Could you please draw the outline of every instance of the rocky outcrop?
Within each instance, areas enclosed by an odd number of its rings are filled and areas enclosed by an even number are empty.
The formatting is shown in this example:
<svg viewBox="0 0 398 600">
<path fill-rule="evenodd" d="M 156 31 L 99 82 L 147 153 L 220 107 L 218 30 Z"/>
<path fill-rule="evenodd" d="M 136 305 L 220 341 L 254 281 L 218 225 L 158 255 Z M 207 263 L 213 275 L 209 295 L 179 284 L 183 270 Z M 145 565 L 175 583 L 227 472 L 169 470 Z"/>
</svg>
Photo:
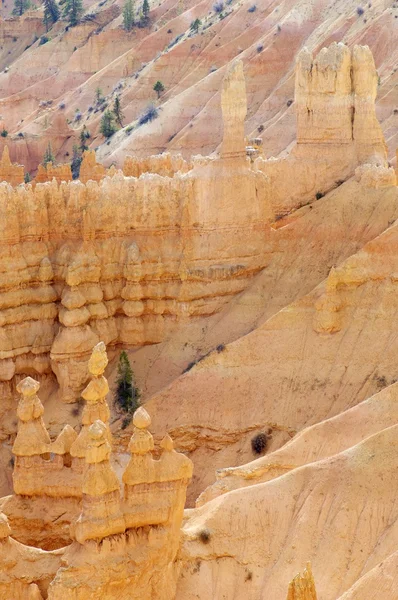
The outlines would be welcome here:
<svg viewBox="0 0 398 600">
<path fill-rule="evenodd" d="M 21 544 L 13 539 L 11 530 L 6 516 L 0 512 L 0 562 L 1 566 L 0 579 L 0 600 L 16 599 L 21 600 L 42 600 L 47 591 L 49 582 L 55 575 L 61 564 L 63 550 L 48 552 Z"/>
<path fill-rule="evenodd" d="M 83 154 L 83 159 L 80 168 L 80 173 L 79 178 L 82 183 L 86 183 L 90 180 L 95 181 L 99 181 L 105 177 L 106 170 L 104 166 L 96 162 L 96 157 L 94 151 L 85 151 Z"/>
<path fill-rule="evenodd" d="M 105 347 L 101 341 L 93 350 L 89 363 L 89 369 L 92 379 L 83 394 L 87 402 L 82 417 L 82 428 L 78 437 L 68 424 L 52 444 L 42 419 L 43 408 L 36 394 L 40 385 L 28 376 L 19 386 L 22 397 L 18 407 L 19 427 L 13 450 L 16 457 L 14 473 L 15 494 L 0 500 L 1 509 L 8 514 L 0 513 L 0 599 L 42 600 L 42 592 L 50 600 L 95 600 L 100 597 L 112 599 L 116 593 L 122 598 L 170 600 L 174 597 L 178 574 L 177 557 L 187 487 L 192 476 L 192 463 L 187 457 L 175 452 L 170 436 L 166 435 L 162 441 L 158 459 L 153 459 L 154 441 L 148 429 L 152 421 L 144 408 L 138 408 L 133 417 L 134 430 L 129 446 L 130 459 L 122 475 L 123 488 L 111 464 L 111 437 L 108 424 L 109 412 L 105 398 L 109 388 L 103 373 L 108 362 Z M 66 548 L 51 550 L 57 530 L 59 545 L 70 545 Z M 67 501 L 69 496 L 77 496 L 73 511 Z M 65 536 L 65 521 L 70 528 L 71 540 Z M 55 518 L 57 506 L 65 510 Z M 34 548 L 24 545 L 29 538 Z M 10 538 L 12 532 L 20 541 Z"/>
<path fill-rule="evenodd" d="M 306 568 L 302 574 L 298 574 L 292 581 L 289 585 L 287 600 L 317 600 L 317 595 L 316 593 L 314 579 L 312 574 L 311 567 L 310 563 L 308 563 Z"/>
<path fill-rule="evenodd" d="M 105 424 L 98 420 L 89 428 L 85 470 L 83 480 L 83 493 L 82 512 L 72 527 L 73 544 L 65 551 L 63 569 L 59 571 L 49 587 L 48 600 L 94 600 L 100 597 L 112 599 L 115 595 L 143 600 L 170 600 L 174 598 L 178 572 L 176 560 L 180 542 L 180 532 L 187 486 L 192 475 L 192 463 L 188 458 L 174 451 L 171 438 L 166 436 L 161 445 L 162 449 L 159 461 L 152 458 L 154 445 L 152 436 L 149 432 L 150 418 L 144 409 L 140 407 L 134 415 L 134 431 L 129 447 L 131 458 L 123 474 L 124 492 L 122 499 L 118 479 L 109 462 L 110 446 L 107 440 Z"/>
<path fill-rule="evenodd" d="M 224 130 L 223 141 L 221 148 L 221 158 L 244 158 L 246 154 L 246 148 L 244 134 L 244 126 L 247 110 L 246 91 L 242 60 L 232 64 L 225 77 L 221 97 L 221 105 L 222 109 Z"/>
<path fill-rule="evenodd" d="M 395 318 L 396 303 L 392 275 L 397 267 L 394 252 L 398 231 L 395 224 L 398 188 L 392 187 L 376 190 L 363 187 L 354 180 L 340 187 L 328 197 L 302 212 L 298 219 L 279 229 L 267 269 L 258 277 L 257 284 L 264 282 L 265 291 L 260 294 L 263 305 L 269 307 L 275 301 L 276 289 L 301 289 L 295 301 L 285 305 L 287 296 L 273 309 L 265 309 L 253 331 L 226 345 L 222 352 L 214 351 L 147 401 L 154 418 L 154 429 L 160 436 L 165 429 L 170 430 L 178 448 L 187 450 L 194 461 L 196 478 L 189 499 L 193 504 L 200 492 L 215 480 L 208 470 L 210 457 L 214 469 L 240 465 L 254 459 L 250 440 L 258 433 L 273 428 L 267 451 L 275 451 L 301 430 L 352 407 L 378 391 L 378 373 L 390 382 L 396 377 L 395 359 L 396 345 L 390 334 Z M 373 231 L 365 245 L 362 235 L 375 225 L 388 204 L 392 210 L 381 228 Z M 363 239 L 356 251 L 345 246 L 352 239 Z M 302 286 L 311 272 L 312 292 Z M 369 354 L 369 344 L 378 346 L 380 354 Z M 242 307 L 250 303 L 251 295 L 243 293 Z M 328 281 L 318 283 L 315 276 L 321 272 Z M 348 258 L 339 253 L 344 249 L 348 250 Z M 280 474 L 285 471 L 277 466 L 275 472 Z M 366 335 L 367 344 L 362 343 L 362 335 Z M 291 458 L 281 466 L 289 466 Z M 330 273 L 331 264 L 337 265 Z M 285 276 L 286 286 L 281 288 Z"/>
<path fill-rule="evenodd" d="M 142 158 L 134 156 L 127 156 L 123 164 L 123 172 L 126 177 L 139 177 L 144 173 L 150 172 L 169 177 L 173 177 L 177 172 L 186 173 L 192 169 L 192 161 L 187 161 L 179 154 L 162 153 L 163 154 Z"/>
<path fill-rule="evenodd" d="M 337 181 L 343 181 L 354 173 L 356 166 L 365 163 L 375 165 L 383 169 L 387 168 L 387 155 L 385 141 L 375 113 L 375 101 L 377 93 L 378 78 L 372 54 L 368 46 L 355 46 L 352 50 L 343 44 L 334 42 L 327 48 L 323 48 L 315 58 L 306 47 L 298 55 L 296 67 L 295 101 L 297 121 L 297 142 L 287 158 L 269 159 L 257 158 L 254 165 L 270 178 L 273 195 L 273 208 L 276 213 L 283 214 L 290 211 L 299 204 L 304 204 L 336 186 Z M 394 179 L 388 174 L 387 185 L 395 185 Z"/>
<path fill-rule="evenodd" d="M 266 179 L 262 173 L 252 171 L 240 151 L 244 145 L 227 126 L 226 137 L 230 148 L 237 146 L 238 161 L 232 170 L 228 159 L 197 159 L 189 172 L 180 161 L 182 169 L 175 173 L 170 161 L 172 177 L 143 172 L 139 178 L 127 177 L 117 170 L 104 178 L 106 168 L 96 163 L 94 152 L 86 152 L 80 169 L 81 182 L 52 182 L 16 188 L 4 184 L 0 191 L 2 266 L 0 284 L 2 296 L 3 337 L 0 341 L 0 369 L 3 381 L 10 381 L 17 372 L 23 374 L 28 363 L 40 375 L 55 372 L 60 386 L 62 399 L 75 402 L 87 376 L 86 364 L 92 347 L 101 339 L 111 347 L 117 344 L 140 345 L 162 341 L 180 319 L 213 314 L 219 310 L 230 297 L 242 291 L 264 263 L 262 248 L 268 217 Z M 233 81 L 243 82 L 242 67 L 227 76 L 223 100 L 228 107 L 228 95 L 234 93 Z M 239 102 L 244 105 L 244 85 Z M 243 110 L 240 133 L 243 134 Z"/>
<path fill-rule="evenodd" d="M 20 165 L 14 164 L 11 162 L 9 154 L 8 146 L 5 146 L 2 155 L 0 162 L 0 181 L 5 181 L 9 183 L 14 186 L 16 186 L 24 182 L 24 167 Z"/>
<path fill-rule="evenodd" d="M 66 164 L 60 165 L 54 165 L 50 162 L 45 165 L 39 165 L 37 173 L 33 183 L 42 183 L 50 181 L 54 178 L 59 185 L 63 181 L 72 181 L 72 174 L 70 165 Z"/>
<path fill-rule="evenodd" d="M 37 395 L 40 384 L 29 376 L 18 384 L 17 389 L 21 395 L 17 413 L 19 419 L 17 435 L 13 447 L 14 461 L 13 478 L 14 494 L 0 501 L 2 511 L 6 513 L 10 521 L 15 539 L 24 543 L 33 544 L 45 549 L 58 548 L 70 542 L 69 525 L 78 515 L 83 494 L 83 475 L 87 450 L 90 437 L 89 432 L 91 426 L 100 418 L 106 440 L 111 441 L 109 422 L 110 411 L 106 399 L 109 389 L 108 383 L 103 374 L 108 361 L 104 343 L 100 342 L 94 348 L 87 365 L 91 380 L 82 393 L 82 397 L 86 402 L 82 414 L 82 426 L 78 435 L 68 423 L 52 442 L 43 421 L 44 408 Z"/>
</svg>

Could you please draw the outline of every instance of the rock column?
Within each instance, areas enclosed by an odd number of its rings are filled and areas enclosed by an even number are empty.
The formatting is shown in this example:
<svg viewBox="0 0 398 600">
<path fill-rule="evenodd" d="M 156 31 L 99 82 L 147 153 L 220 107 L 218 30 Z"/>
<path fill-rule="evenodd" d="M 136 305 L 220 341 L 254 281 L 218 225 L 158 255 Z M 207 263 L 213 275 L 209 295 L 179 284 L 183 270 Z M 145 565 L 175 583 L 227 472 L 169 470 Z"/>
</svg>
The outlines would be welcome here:
<svg viewBox="0 0 398 600">
<path fill-rule="evenodd" d="M 317 600 L 317 597 L 314 580 L 311 569 L 310 563 L 308 563 L 306 568 L 302 574 L 298 574 L 290 583 L 287 597 L 287 600 Z"/>
<path fill-rule="evenodd" d="M 247 103 L 245 81 L 242 61 L 238 60 L 231 65 L 224 78 L 221 96 L 221 101 L 224 129 L 224 133 L 221 151 L 221 158 L 245 158 L 246 154 L 246 150 L 244 134 L 244 124 L 247 112 Z"/>
</svg>

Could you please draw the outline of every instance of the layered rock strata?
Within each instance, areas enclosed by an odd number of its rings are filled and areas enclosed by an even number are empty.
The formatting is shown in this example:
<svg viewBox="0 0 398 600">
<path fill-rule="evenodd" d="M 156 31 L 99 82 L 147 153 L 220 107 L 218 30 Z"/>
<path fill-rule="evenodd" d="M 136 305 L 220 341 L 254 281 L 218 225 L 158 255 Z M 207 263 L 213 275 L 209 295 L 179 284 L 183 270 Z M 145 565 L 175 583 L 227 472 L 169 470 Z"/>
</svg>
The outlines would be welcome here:
<svg viewBox="0 0 398 600">
<path fill-rule="evenodd" d="M 265 263 L 262 250 L 267 211 L 266 177 L 249 169 L 244 156 L 210 160 L 198 158 L 189 172 L 178 171 L 173 177 L 142 173 L 139 178 L 125 176 L 120 172 L 104 178 L 104 167 L 96 164 L 94 154 L 86 152 L 81 171 L 83 182 L 55 182 L 12 188 L 4 183 L 0 190 L 0 203 L 2 239 L 1 289 L 2 321 L 0 348 L 0 369 L 2 382 L 9 381 L 28 367 L 39 375 L 55 372 L 64 401 L 76 401 L 87 376 L 86 362 L 93 346 L 101 339 L 111 347 L 117 344 L 139 345 L 160 342 L 179 320 L 212 314 L 218 311 L 229 298 L 244 289 L 251 278 Z M 242 67 L 228 77 L 226 87 L 235 76 L 242 83 Z M 224 97 L 224 113 L 233 115 L 227 101 L 229 86 Z M 244 144 L 244 139 L 232 138 L 231 146 Z M 245 101 L 242 87 L 241 102 Z"/>
<path fill-rule="evenodd" d="M 177 554 L 180 542 L 180 533 L 187 486 L 192 475 L 192 464 L 189 459 L 173 450 L 173 442 L 167 435 L 161 445 L 162 449 L 159 461 L 152 458 L 154 446 L 152 435 L 147 431 L 151 421 L 147 412 L 141 407 L 134 415 L 134 431 L 129 447 L 131 458 L 123 474 L 124 492 L 122 497 L 118 479 L 110 464 L 110 448 L 106 433 L 106 426 L 99 420 L 90 426 L 86 456 L 86 467 L 83 479 L 83 493 L 82 512 L 71 528 L 74 541 L 64 554 L 64 568 L 57 573 L 49 588 L 48 600 L 94 600 L 101 598 L 112 600 L 116 595 L 121 598 L 135 598 L 142 600 L 170 600 L 175 597 L 178 570 Z"/>
<path fill-rule="evenodd" d="M 246 112 L 246 95 L 242 64 L 237 60 L 226 75 L 221 98 L 225 134 L 220 159 L 197 157 L 191 165 L 180 159 L 126 160 L 125 172 L 139 175 L 130 177 L 114 169 L 107 172 L 91 152 L 85 154 L 81 169 L 81 182 L 56 182 L 70 174 L 48 170 L 46 177 L 54 176 L 52 182 L 12 188 L 4 183 L 0 190 L 1 233 L 0 298 L 2 329 L 0 336 L 0 380 L 6 382 L 32 371 L 41 377 L 55 372 L 63 400 L 75 402 L 86 378 L 86 362 L 92 347 L 101 339 L 111 348 L 118 344 L 137 346 L 161 342 L 182 319 L 213 315 L 233 296 L 245 289 L 255 273 L 266 265 L 265 244 L 270 222 L 279 214 L 287 211 L 334 183 L 337 177 L 347 177 L 360 160 L 381 163 L 376 177 L 370 166 L 363 174 L 367 181 L 378 180 L 373 188 L 394 184 L 392 172 L 384 170 L 384 142 L 374 114 L 375 72 L 372 56 L 368 48 L 355 47 L 352 52 L 342 44 L 333 44 L 313 61 L 307 50 L 300 55 L 297 68 L 298 143 L 288 160 L 268 161 L 257 159 L 252 170 L 250 160 L 245 158 L 244 123 Z M 360 133 L 371 125 L 370 140 Z M 10 395 L 9 384 L 3 385 L 4 394 Z M 148 173 L 149 167 L 166 174 Z M 297 193 L 286 187 L 294 183 Z M 328 125 L 326 115 L 334 116 Z"/>
<path fill-rule="evenodd" d="M 93 350 L 89 363 L 89 369 L 92 379 L 84 392 L 87 403 L 82 416 L 83 425 L 79 436 L 67 425 L 52 444 L 42 419 L 43 407 L 36 394 L 40 384 L 29 377 L 18 386 L 22 396 L 18 408 L 19 425 L 14 447 L 16 457 L 14 473 L 15 494 L 0 501 L 0 564 L 0 599 L 41 600 L 45 597 L 51 600 L 96 600 L 100 598 L 111 600 L 115 597 L 145 600 L 171 600 L 175 595 L 179 566 L 177 558 L 187 487 L 192 476 L 192 461 L 174 450 L 172 439 L 167 434 L 161 442 L 158 458 L 154 458 L 154 441 L 149 429 L 152 420 L 144 408 L 138 408 L 133 417 L 134 430 L 129 446 L 130 459 L 123 472 L 121 484 L 111 464 L 111 440 L 108 422 L 109 410 L 104 399 L 109 386 L 102 374 L 108 362 L 105 347 L 101 341 Z M 58 546 L 69 546 L 53 550 L 56 532 Z M 68 502 L 75 493 L 74 511 Z M 64 531 L 70 527 L 70 539 Z"/>
<path fill-rule="evenodd" d="M 13 482 L 14 494 L 0 500 L 1 510 L 7 515 L 12 527 L 14 537 L 19 541 L 28 544 L 33 544 L 45 549 L 58 548 L 70 542 L 69 524 L 79 514 L 83 490 L 83 476 L 89 439 L 89 429 L 100 418 L 108 443 L 112 440 L 109 425 L 110 412 L 106 399 L 109 389 L 108 383 L 103 374 L 108 361 L 104 343 L 100 342 L 94 348 L 88 363 L 88 369 L 91 380 L 81 394 L 86 403 L 82 413 L 82 425 L 79 434 L 67 423 L 55 440 L 51 440 L 43 421 L 44 408 L 37 394 L 40 384 L 29 376 L 18 384 L 17 389 L 21 395 L 17 410 L 18 421 L 18 432 L 12 449 L 14 456 Z"/>
</svg>

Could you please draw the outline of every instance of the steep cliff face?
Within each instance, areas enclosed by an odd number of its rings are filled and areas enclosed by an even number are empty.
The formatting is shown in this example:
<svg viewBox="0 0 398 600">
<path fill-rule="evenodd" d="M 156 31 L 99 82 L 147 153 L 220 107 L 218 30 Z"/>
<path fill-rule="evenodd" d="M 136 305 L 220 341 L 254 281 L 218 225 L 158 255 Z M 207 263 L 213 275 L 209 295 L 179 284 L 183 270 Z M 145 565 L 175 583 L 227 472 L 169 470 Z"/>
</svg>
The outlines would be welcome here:
<svg viewBox="0 0 398 600">
<path fill-rule="evenodd" d="M 178 5 L 169 0 L 152 9 L 152 36 L 142 27 L 129 34 L 119 29 L 120 8 L 113 3 L 67 32 L 59 22 L 50 41 L 28 48 L 32 70 L 23 74 L 25 54 L 0 76 L 10 95 L 0 102 L 13 135 L 1 138 L 5 148 L 0 167 L 0 314 L 1 462 L 13 468 L 14 494 L 0 499 L 0 598 L 92 600 L 134 597 L 140 600 L 248 599 L 309 600 L 321 600 L 363 600 L 384 592 L 383 600 L 395 600 L 397 460 L 396 362 L 398 190 L 374 107 L 379 78 L 369 47 L 334 43 L 316 53 L 303 48 L 296 65 L 297 141 L 288 156 L 268 160 L 247 150 L 244 134 L 251 128 L 266 139 L 269 131 L 255 130 L 263 101 L 277 105 L 292 88 L 292 78 L 279 82 L 281 64 L 286 66 L 314 25 L 323 23 L 318 39 L 341 37 L 345 31 L 352 42 L 365 34 L 359 10 L 345 24 L 343 12 L 357 7 L 345 1 L 336 35 L 327 1 L 229 6 L 214 25 L 216 9 L 206 3 Z M 119 93 L 132 129 L 123 128 L 97 152 L 108 164 L 99 164 L 93 151 L 84 154 L 79 181 L 72 181 L 69 165 L 40 167 L 31 185 L 23 185 L 24 169 L 10 160 L 10 155 L 33 169 L 49 139 L 59 156 L 65 156 L 84 122 L 93 128 L 93 147 L 100 116 Z M 121 432 L 107 405 L 106 345 L 112 358 L 120 347 L 129 348 L 144 397 L 158 391 L 145 405 L 153 416 L 154 440 L 149 430 L 151 419 L 141 408 L 129 426 Z M 138 127 L 136 121 L 160 72 L 167 85 L 154 123 Z M 196 157 L 168 154 L 146 157 L 149 133 L 154 147 L 216 148 L 224 131 L 219 156 Z M 79 433 L 70 425 L 60 428 L 80 394 L 85 401 Z M 189 496 L 190 510 L 185 513 L 182 541 L 180 531 L 192 463 L 176 451 L 168 431 L 196 465 Z M 111 459 L 111 442 L 120 456 L 123 490 Z M 272 134 L 285 117 L 269 105 L 265 112 L 273 114 Z M 189 24 L 209 11 L 199 36 Z M 96 87 L 106 84 L 106 98 L 92 105 Z M 382 26 L 387 16 L 377 0 L 372 8 Z M 271 51 L 280 51 L 265 73 L 260 66 Z M 123 157 L 127 147 L 138 148 L 143 156 Z M 275 145 L 281 149 L 290 141 L 288 131 Z M 268 49 L 251 48 L 259 35 Z M 36 395 L 41 383 L 47 412 Z M 315 578 L 309 568 L 299 575 L 308 559 L 313 563 Z M 21 394 L 15 420 L 15 389 Z M 13 442 L 14 460 L 4 450 Z M 177 27 L 186 32 L 173 43 Z M 207 72 L 216 59 L 221 68 Z M 235 59 L 238 42 L 242 60 Z M 36 105 L 44 90 L 43 106 Z"/>
<path fill-rule="evenodd" d="M 297 123 L 297 142 L 288 157 L 265 161 L 262 157 L 255 160 L 256 167 L 269 176 L 273 191 L 273 205 L 277 213 L 284 213 L 299 203 L 323 193 L 353 174 L 358 164 L 372 164 L 386 167 L 387 150 L 383 135 L 375 113 L 375 101 L 377 93 L 377 74 L 372 54 L 368 47 L 353 46 L 352 52 L 345 44 L 332 43 L 330 47 L 322 49 L 315 59 L 306 47 L 297 57 L 295 96 Z"/>
<path fill-rule="evenodd" d="M 195 159 L 191 170 L 174 172 L 177 165 L 170 161 L 171 176 L 145 172 L 145 166 L 131 160 L 127 162 L 126 169 L 140 172 L 139 178 L 127 177 L 121 172 L 106 173 L 103 165 L 96 165 L 94 153 L 86 153 L 81 168 L 82 181 L 57 183 L 56 179 L 70 179 L 70 169 L 50 168 L 38 174 L 38 180 L 53 177 L 53 182 L 18 187 L 2 184 L 0 191 L 2 266 L 1 272 L 2 308 L 1 380 L 5 382 L 31 371 L 40 375 L 55 372 L 64 401 L 76 401 L 86 377 L 86 361 L 93 345 L 101 340 L 111 347 L 120 344 L 139 346 L 162 341 L 178 320 L 213 314 L 232 296 L 242 291 L 256 272 L 264 266 L 263 240 L 269 214 L 265 175 L 250 169 L 244 153 L 243 126 L 245 110 L 235 115 L 236 101 L 245 107 L 246 103 L 242 67 L 239 63 L 226 80 L 223 106 L 226 123 L 234 123 L 233 127 L 226 126 L 225 136 L 228 153 L 219 159 Z M 12 166 L 6 154 L 3 163 L 13 178 L 20 175 L 20 167 Z M 240 89 L 237 101 L 234 88 Z"/>
<path fill-rule="evenodd" d="M 232 180 L 222 164 L 216 163 L 192 171 L 190 175 L 170 179 L 155 175 L 143 175 L 138 179 L 116 175 L 98 183 L 50 183 L 18 188 L 2 185 L 2 318 L 2 378 L 9 381 L 15 373 L 26 372 L 27 364 L 39 374 L 53 368 L 63 389 L 63 398 L 74 401 L 85 376 L 79 373 L 78 363 L 100 339 L 111 346 L 118 342 L 134 346 L 161 341 L 176 319 L 188 316 L 211 314 L 219 309 L 228 297 L 244 289 L 253 272 L 262 267 L 261 248 L 261 199 L 256 192 L 257 175 L 251 171 L 235 172 Z M 248 191 L 254 200 L 245 204 L 246 211 L 230 210 L 230 183 L 243 194 Z M 199 243 L 205 236 L 207 244 Z"/>
<path fill-rule="evenodd" d="M 353 54 L 343 45 L 334 44 L 321 52 L 313 65 L 307 51 L 302 54 L 297 66 L 298 140 L 296 149 L 288 158 L 275 162 L 256 159 L 253 170 L 245 155 L 244 122 L 246 115 L 246 92 L 242 61 L 234 63 L 224 79 L 221 101 L 224 127 L 224 137 L 220 159 L 196 157 L 191 163 L 178 159 L 126 160 L 125 173 L 96 164 L 94 153 L 86 153 L 81 166 L 81 182 L 72 182 L 68 166 L 40 170 L 33 186 L 2 187 L 3 305 L 3 343 L 1 359 L 2 381 L 9 381 L 30 369 L 39 374 L 56 374 L 64 401 L 75 401 L 86 377 L 85 360 L 91 347 L 100 340 L 112 347 L 119 343 L 135 346 L 161 342 L 182 318 L 207 316 L 219 311 L 229 298 L 244 290 L 255 273 L 266 265 L 265 241 L 271 220 L 313 198 L 314 190 L 332 186 L 340 168 L 346 177 L 361 160 L 377 162 L 391 177 L 385 181 L 384 173 L 377 178 L 387 187 L 395 183 L 395 175 L 386 168 L 384 142 L 374 114 L 375 72 L 372 56 L 367 48 L 354 48 Z M 11 164 L 7 150 L 1 164 L 5 176 L 14 184 L 20 182 L 23 175 L 20 167 Z M 331 111 L 331 126 L 325 123 L 330 104 L 342 117 L 334 124 L 336 114 Z M 367 120 L 373 133 L 371 139 L 353 133 L 367 127 Z M 322 147 L 329 147 L 328 160 L 320 158 L 320 138 Z M 147 172 L 151 168 L 159 168 L 164 175 Z M 368 73 L 368 78 L 359 77 L 358 72 Z M 52 183 L 38 183 L 52 177 Z M 139 178 L 125 177 L 134 172 Z"/>
</svg>

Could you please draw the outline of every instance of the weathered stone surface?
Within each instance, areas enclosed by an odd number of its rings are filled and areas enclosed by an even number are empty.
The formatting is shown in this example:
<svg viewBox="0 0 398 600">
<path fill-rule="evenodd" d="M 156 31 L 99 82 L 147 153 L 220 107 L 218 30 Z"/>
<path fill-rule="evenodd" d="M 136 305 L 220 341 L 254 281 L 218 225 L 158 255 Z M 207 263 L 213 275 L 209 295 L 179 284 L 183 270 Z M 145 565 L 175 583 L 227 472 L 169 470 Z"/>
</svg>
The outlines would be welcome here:
<svg viewBox="0 0 398 600">
<path fill-rule="evenodd" d="M 208 160 L 198 159 L 189 165 L 180 158 L 165 157 L 142 163 L 127 160 L 125 171 L 139 175 L 138 179 L 114 170 L 105 177 L 105 167 L 96 163 L 95 152 L 85 152 L 80 171 L 80 182 L 70 182 L 60 166 L 57 173 L 49 166 L 46 173 L 39 173 L 39 179 L 54 177 L 51 182 L 16 188 L 5 185 L 0 189 L 1 232 L 4 261 L 0 276 L 0 289 L 3 293 L 3 320 L 4 340 L 0 340 L 0 373 L 6 382 L 14 375 L 10 359 L 22 355 L 29 363 L 31 355 L 46 354 L 60 386 L 60 394 L 65 401 L 75 402 L 87 378 L 86 362 L 92 347 L 101 339 L 110 347 L 117 344 L 140 345 L 162 341 L 180 320 L 209 315 L 219 311 L 230 297 L 242 291 L 264 264 L 262 246 L 269 216 L 267 182 L 262 173 L 251 170 L 245 159 L 243 130 L 246 102 L 242 65 L 237 64 L 225 80 L 223 98 L 226 127 L 225 140 L 230 158 L 238 162 L 232 167 L 225 158 Z M 146 172 L 150 168 L 158 168 L 163 175 Z M 24 290 L 18 297 L 16 290 L 23 282 Z M 235 124 L 239 105 L 239 127 Z"/>
<path fill-rule="evenodd" d="M 317 598 L 311 572 L 293 577 L 309 558 L 314 564 L 318 588 L 324 600 L 374 594 L 377 585 L 386 587 L 383 600 L 392 600 L 396 521 L 396 445 L 395 392 L 345 411 L 396 377 L 396 246 L 397 187 L 393 169 L 387 165 L 384 140 L 374 110 L 378 78 L 369 48 L 334 43 L 314 57 L 305 49 L 298 58 L 296 86 L 298 141 L 290 156 L 274 160 L 256 159 L 256 137 L 247 154 L 244 133 L 246 94 L 242 62 L 234 62 L 224 75 L 221 98 L 225 134 L 219 157 L 197 157 L 189 161 L 168 155 L 126 160 L 123 171 L 98 164 L 92 152 L 84 156 L 80 183 L 68 181 L 68 168 L 39 173 L 32 186 L 0 186 L 2 226 L 0 277 L 0 364 L 6 432 L 12 431 L 7 412 L 12 405 L 13 385 L 21 394 L 15 443 L 14 495 L 0 500 L 12 528 L 0 517 L 0 538 L 18 544 L 19 556 L 32 556 L 23 544 L 32 543 L 48 551 L 63 545 L 63 568 L 22 578 L 5 563 L 4 597 L 92 600 L 136 597 L 142 600 L 268 598 L 284 600 L 289 579 L 288 600 Z M 176 345 L 186 348 L 195 336 L 208 344 L 188 373 L 147 403 L 157 436 L 150 434 L 151 418 L 143 407 L 136 412 L 128 445 L 118 436 L 117 447 L 130 453 L 111 463 L 106 344 L 112 357 L 117 346 L 160 346 L 172 349 L 161 368 L 173 363 Z M 254 463 L 219 471 L 217 482 L 200 496 L 196 508 L 186 513 L 182 548 L 180 532 L 187 486 L 192 474 L 191 460 L 175 451 L 169 431 L 199 465 L 190 501 L 216 467 L 248 461 L 255 434 L 266 435 L 270 452 Z M 62 400 L 85 399 L 80 434 L 67 424 L 52 442 L 43 421 L 43 407 L 36 394 L 40 384 L 26 375 L 38 375 L 51 409 L 50 425 L 57 426 L 53 373 L 57 376 Z M 91 65 L 101 68 L 101 42 L 89 22 L 72 29 L 64 49 L 90 35 Z M 72 135 L 59 113 L 48 128 L 46 110 L 42 130 L 62 143 Z M 235 330 L 246 335 L 230 344 L 228 323 L 241 320 Z M 211 346 L 212 324 L 229 338 Z M 76 48 L 70 64 L 82 69 L 82 54 Z M 334 186 L 339 188 L 320 203 L 312 202 Z M 276 42 L 288 24 L 284 20 L 274 32 Z M 274 15 L 259 8 L 263 22 L 274 20 Z M 96 27 L 109 23 L 101 10 Z M 109 32 L 109 39 L 118 40 L 119 31 Z M 357 180 L 340 185 L 355 172 Z M 129 134 L 121 130 L 113 140 Z"/>
<path fill-rule="evenodd" d="M 296 576 L 289 585 L 287 600 L 317 600 L 317 595 L 316 593 L 314 580 L 311 569 L 311 565 L 307 563 L 307 566 L 303 573 Z"/>
<path fill-rule="evenodd" d="M 327 48 L 323 48 L 316 57 L 305 47 L 297 57 L 296 72 L 295 101 L 297 120 L 297 142 L 287 157 L 266 160 L 261 157 L 255 160 L 254 166 L 269 176 L 273 192 L 272 206 L 276 213 L 283 214 L 308 200 L 333 188 L 339 180 L 343 181 L 354 173 L 356 167 L 366 162 L 383 168 L 387 167 L 387 153 L 383 135 L 375 113 L 375 103 L 378 79 L 371 50 L 366 46 L 354 46 L 352 50 L 343 44 L 334 42 Z"/>
<path fill-rule="evenodd" d="M 131 456 L 123 475 L 124 489 L 122 495 L 120 481 L 110 461 L 111 453 L 109 426 L 97 417 L 109 417 L 104 396 L 109 389 L 103 373 L 108 361 L 104 343 L 100 342 L 93 350 L 88 366 L 92 380 L 83 394 L 88 403 L 82 416 L 82 429 L 79 438 L 68 424 L 52 444 L 42 421 L 43 408 L 36 394 L 40 385 L 31 378 L 25 378 L 17 388 L 23 396 L 18 406 L 19 430 L 14 448 L 16 452 L 14 475 L 15 495 L 0 499 L 0 599 L 42 600 L 43 596 L 52 600 L 114 598 L 115 589 L 122 599 L 133 594 L 138 598 L 168 600 L 174 597 L 178 575 L 176 562 L 187 486 L 192 476 L 192 463 L 187 457 L 175 452 L 170 435 L 162 440 L 159 460 L 152 457 L 154 446 L 152 436 L 148 430 L 151 420 L 144 408 L 138 409 L 133 420 L 135 429 L 129 448 Z M 67 485 L 76 487 L 80 497 L 75 499 Z M 83 458 L 76 455 L 76 441 L 80 449 L 84 445 Z M 65 531 L 69 525 L 72 541 Z M 31 450 L 26 442 L 29 438 L 33 444 Z M 46 457 L 46 449 L 56 456 Z M 25 428 L 27 422 L 32 424 L 30 431 Z M 69 546 L 58 550 L 52 549 L 63 545 Z"/>
<path fill-rule="evenodd" d="M 0 181 L 5 181 L 15 186 L 24 182 L 24 167 L 20 165 L 12 164 L 9 154 L 8 146 L 5 146 L 2 155 L 0 162 Z"/>
</svg>

